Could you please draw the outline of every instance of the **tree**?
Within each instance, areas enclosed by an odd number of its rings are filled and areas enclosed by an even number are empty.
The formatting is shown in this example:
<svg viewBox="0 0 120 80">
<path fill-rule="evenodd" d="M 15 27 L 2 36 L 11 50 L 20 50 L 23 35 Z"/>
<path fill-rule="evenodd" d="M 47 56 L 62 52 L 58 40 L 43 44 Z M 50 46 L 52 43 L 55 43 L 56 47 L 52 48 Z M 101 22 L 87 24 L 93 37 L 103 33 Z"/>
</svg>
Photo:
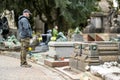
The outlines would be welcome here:
<svg viewBox="0 0 120 80">
<path fill-rule="evenodd" d="M 66 26 L 63 24 L 67 24 L 65 25 L 71 27 L 76 27 L 80 25 L 80 24 L 84 24 L 85 23 L 87 18 L 89 17 L 91 12 L 96 10 L 96 4 L 94 4 L 98 1 L 96 0 L 34 0 L 34 4 L 33 5 L 37 10 L 41 20 L 49 25 L 50 27 L 53 26 L 54 23 L 56 23 L 60 25 L 62 24 L 62 26 Z M 43 17 L 44 15 L 44 19 Z"/>
<path fill-rule="evenodd" d="M 48 24 L 49 27 L 52 27 L 55 21 L 58 19 L 59 15 L 59 9 L 57 8 L 55 8 L 55 0 L 34 0 L 33 3 L 33 5 L 36 10 L 36 14 L 39 14 L 40 18 L 44 23 Z"/>
<path fill-rule="evenodd" d="M 16 22 L 19 15 L 17 14 L 19 14 L 26 8 L 30 9 L 31 12 L 32 10 L 33 16 L 34 16 L 38 14 L 39 15 L 41 20 L 49 26 L 49 28 L 53 28 L 54 25 L 62 26 L 64 26 L 60 28 L 63 30 L 64 29 L 69 29 L 67 28 L 72 27 L 74 28 L 81 25 L 81 24 L 85 24 L 86 20 L 90 15 L 91 12 L 95 10 L 96 10 L 96 6 L 95 4 L 97 0 L 11 0 L 13 1 L 9 0 L 3 0 L 5 1 L 0 1 L 2 5 L 0 5 L 0 11 L 3 11 L 5 9 L 13 9 L 15 10 L 16 18 Z"/>
</svg>

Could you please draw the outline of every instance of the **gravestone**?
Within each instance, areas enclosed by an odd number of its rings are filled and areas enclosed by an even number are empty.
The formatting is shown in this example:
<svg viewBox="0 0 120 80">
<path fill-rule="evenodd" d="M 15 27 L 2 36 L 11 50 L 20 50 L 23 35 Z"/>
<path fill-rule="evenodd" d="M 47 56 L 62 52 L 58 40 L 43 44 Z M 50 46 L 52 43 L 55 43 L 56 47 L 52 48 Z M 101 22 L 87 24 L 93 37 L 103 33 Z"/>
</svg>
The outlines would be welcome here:
<svg viewBox="0 0 120 80">
<path fill-rule="evenodd" d="M 92 12 L 91 17 L 91 22 L 95 27 L 95 32 L 97 33 L 101 33 L 106 32 L 107 33 L 111 31 L 109 31 L 110 27 L 110 20 L 112 20 L 108 18 L 111 18 L 107 15 L 109 15 L 109 13 L 97 12 Z"/>
<path fill-rule="evenodd" d="M 91 18 L 91 22 L 95 27 L 95 32 L 97 33 L 101 33 L 102 31 L 101 27 L 102 29 L 102 13 L 94 12 L 93 14 L 92 12 Z"/>
<path fill-rule="evenodd" d="M 73 34 L 72 40 L 73 39 L 72 41 L 83 41 L 83 36 L 80 34 Z"/>
<path fill-rule="evenodd" d="M 83 41 L 83 37 L 81 32 L 78 27 L 75 29 L 73 36 L 72 34 L 72 41 Z"/>
<path fill-rule="evenodd" d="M 36 32 L 37 34 L 37 32 L 40 33 L 44 33 L 44 28 L 45 30 L 44 25 L 44 24 L 40 19 L 38 15 L 34 18 L 34 25 L 35 23 L 34 29 Z"/>
</svg>

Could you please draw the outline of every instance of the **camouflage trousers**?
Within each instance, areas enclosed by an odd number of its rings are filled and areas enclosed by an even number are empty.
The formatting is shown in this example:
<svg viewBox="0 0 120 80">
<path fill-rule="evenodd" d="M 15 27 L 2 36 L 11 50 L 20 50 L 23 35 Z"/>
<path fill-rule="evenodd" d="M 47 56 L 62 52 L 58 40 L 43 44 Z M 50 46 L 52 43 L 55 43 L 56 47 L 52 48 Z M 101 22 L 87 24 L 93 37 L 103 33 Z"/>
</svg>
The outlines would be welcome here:
<svg viewBox="0 0 120 80">
<path fill-rule="evenodd" d="M 27 63 L 27 58 L 26 60 L 27 57 L 29 45 L 30 38 L 23 38 L 25 39 L 21 39 L 21 54 L 20 55 L 21 65 L 26 65 Z"/>
</svg>

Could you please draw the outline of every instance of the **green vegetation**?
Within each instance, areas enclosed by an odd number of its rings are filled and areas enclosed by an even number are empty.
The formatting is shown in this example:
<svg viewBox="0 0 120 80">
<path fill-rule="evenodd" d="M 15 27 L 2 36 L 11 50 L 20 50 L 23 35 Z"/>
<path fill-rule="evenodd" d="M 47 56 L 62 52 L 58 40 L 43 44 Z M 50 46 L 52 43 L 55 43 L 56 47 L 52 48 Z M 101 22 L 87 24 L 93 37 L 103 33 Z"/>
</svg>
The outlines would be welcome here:
<svg viewBox="0 0 120 80">
<path fill-rule="evenodd" d="M 16 17 L 15 15 L 16 22 L 17 20 L 19 15 L 23 13 L 21 12 L 26 8 L 30 10 L 33 14 L 32 16 L 34 16 L 39 15 L 41 20 L 48 25 L 49 28 L 53 28 L 54 25 L 58 25 L 60 27 L 59 29 L 66 31 L 69 29 L 67 28 L 74 28 L 82 26 L 82 28 L 85 23 L 86 25 L 86 19 L 90 17 L 89 16 L 91 12 L 96 10 L 96 5 L 95 3 L 99 0 L 2 0 L 4 1 L 0 1 L 1 5 L 0 4 L 1 9 L 0 7 L 0 12 L 1 12 L 6 9 L 10 10 L 14 10 L 15 12 Z"/>
</svg>

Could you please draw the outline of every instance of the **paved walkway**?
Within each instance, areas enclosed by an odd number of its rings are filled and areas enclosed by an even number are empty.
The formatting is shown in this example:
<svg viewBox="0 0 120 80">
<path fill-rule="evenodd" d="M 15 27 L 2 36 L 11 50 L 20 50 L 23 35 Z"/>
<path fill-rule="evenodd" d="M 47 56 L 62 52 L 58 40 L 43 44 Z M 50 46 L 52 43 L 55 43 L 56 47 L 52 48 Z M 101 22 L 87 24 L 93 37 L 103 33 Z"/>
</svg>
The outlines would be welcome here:
<svg viewBox="0 0 120 80">
<path fill-rule="evenodd" d="M 0 55 L 0 80 L 67 80 L 69 79 L 65 79 L 60 75 L 56 73 L 55 72 L 48 69 L 42 66 L 35 64 L 31 63 L 29 64 L 32 64 L 32 68 L 24 68 L 20 67 L 20 60 L 18 59 L 6 56 Z"/>
</svg>

